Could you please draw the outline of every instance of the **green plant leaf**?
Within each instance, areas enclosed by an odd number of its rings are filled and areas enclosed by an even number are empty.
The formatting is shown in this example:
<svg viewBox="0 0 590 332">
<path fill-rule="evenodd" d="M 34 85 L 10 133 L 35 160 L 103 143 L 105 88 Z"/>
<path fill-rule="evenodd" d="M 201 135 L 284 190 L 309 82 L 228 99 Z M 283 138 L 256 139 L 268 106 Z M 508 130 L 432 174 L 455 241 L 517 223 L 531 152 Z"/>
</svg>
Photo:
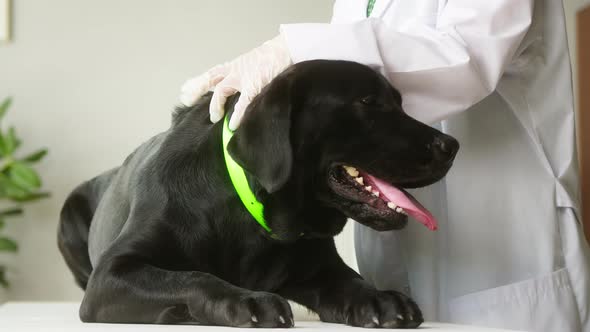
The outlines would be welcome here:
<svg viewBox="0 0 590 332">
<path fill-rule="evenodd" d="M 11 199 L 18 201 L 26 198 L 30 193 L 23 189 L 19 187 L 17 187 L 13 185 L 10 185 L 5 188 L 5 196 Z"/>
<path fill-rule="evenodd" d="M 0 211 L 0 217 L 10 216 L 19 215 L 23 213 L 23 209 L 19 207 L 12 207 L 14 208 L 10 208 Z"/>
<path fill-rule="evenodd" d="M 28 195 L 32 193 L 26 190 L 15 184 L 3 173 L 0 173 L 0 196 L 5 197 L 12 199 L 23 199 Z"/>
<path fill-rule="evenodd" d="M 8 176 L 11 182 L 21 188 L 30 192 L 41 187 L 41 181 L 36 171 L 27 165 L 23 163 L 19 162 L 15 162 L 8 168 Z"/>
<path fill-rule="evenodd" d="M 14 127 L 10 127 L 4 140 L 5 147 L 4 145 L 5 153 L 6 155 L 10 155 L 20 146 L 21 142 L 21 140 L 17 137 L 16 133 L 16 129 Z"/>
<path fill-rule="evenodd" d="M 3 288 L 7 288 L 9 287 L 9 283 L 6 278 L 5 268 L 2 266 L 0 266 L 0 286 L 5 287 Z"/>
<path fill-rule="evenodd" d="M 50 193 L 46 192 L 39 192 L 35 193 L 29 193 L 26 195 L 22 197 L 16 198 L 14 198 L 15 201 L 20 202 L 27 202 L 37 200 L 51 196 L 50 195 Z"/>
<path fill-rule="evenodd" d="M 5 114 L 12 103 L 12 98 L 8 97 L 0 105 L 0 119 L 2 119 Z"/>
<path fill-rule="evenodd" d="M 8 156 L 7 150 L 7 146 L 5 137 L 2 132 L 1 127 L 0 129 L 0 156 L 4 156 L 2 157 Z"/>
<path fill-rule="evenodd" d="M 41 149 L 37 151 L 28 155 L 21 159 L 22 162 L 32 163 L 40 161 L 48 152 L 48 150 L 46 149 Z"/>
<path fill-rule="evenodd" d="M 0 237 L 0 251 L 8 251 L 15 252 L 18 250 L 18 246 L 16 242 L 14 240 L 4 237 Z"/>
</svg>

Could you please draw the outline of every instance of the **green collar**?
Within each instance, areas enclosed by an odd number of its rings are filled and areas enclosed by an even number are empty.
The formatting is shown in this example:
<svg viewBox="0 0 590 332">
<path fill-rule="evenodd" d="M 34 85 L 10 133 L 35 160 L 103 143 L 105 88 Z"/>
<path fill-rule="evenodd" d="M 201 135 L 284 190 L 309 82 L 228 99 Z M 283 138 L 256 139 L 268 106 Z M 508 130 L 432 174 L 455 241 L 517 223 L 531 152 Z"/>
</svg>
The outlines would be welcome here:
<svg viewBox="0 0 590 332">
<path fill-rule="evenodd" d="M 225 163 L 233 185 L 239 197 L 246 208 L 252 216 L 267 232 L 272 234 L 272 230 L 266 223 L 263 212 L 264 210 L 264 205 L 257 200 L 249 185 L 243 168 L 237 163 L 233 159 L 230 155 L 227 149 L 228 144 L 234 133 L 229 128 L 228 123 L 229 116 L 226 116 L 223 124 L 222 139 Z"/>
</svg>

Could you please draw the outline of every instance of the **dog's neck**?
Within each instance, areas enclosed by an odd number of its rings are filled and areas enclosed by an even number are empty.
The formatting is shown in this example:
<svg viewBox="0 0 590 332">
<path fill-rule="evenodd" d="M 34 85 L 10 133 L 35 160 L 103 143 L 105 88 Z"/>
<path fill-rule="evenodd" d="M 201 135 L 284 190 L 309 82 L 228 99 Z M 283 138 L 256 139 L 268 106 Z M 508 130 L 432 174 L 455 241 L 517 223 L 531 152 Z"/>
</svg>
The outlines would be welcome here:
<svg viewBox="0 0 590 332">
<path fill-rule="evenodd" d="M 173 174 L 172 179 L 162 179 L 162 183 L 178 181 L 168 188 L 181 188 L 182 192 L 171 193 L 172 199 L 190 210 L 196 216 L 217 215 L 225 216 L 221 218 L 213 218 L 217 224 L 212 226 L 224 234 L 239 234 L 243 232 L 256 232 L 270 239 L 270 234 L 256 222 L 243 205 L 234 188 L 228 173 L 223 155 L 222 130 L 222 122 L 211 124 L 208 117 L 208 107 L 202 106 L 197 109 L 191 110 L 174 126 L 169 135 L 180 135 L 186 145 L 180 146 L 165 145 L 162 149 L 162 161 L 169 170 L 166 174 Z M 296 174 L 279 190 L 271 195 L 267 193 L 255 178 L 246 171 L 248 183 L 256 198 L 264 204 L 266 219 L 274 234 L 287 241 L 294 241 L 300 238 L 300 233 L 305 232 L 304 238 L 332 237 L 340 231 L 346 220 L 342 214 L 332 209 L 322 207 L 310 197 L 305 198 L 306 184 L 297 180 L 304 180 L 303 176 Z M 169 142 L 179 141 L 172 138 Z"/>
</svg>

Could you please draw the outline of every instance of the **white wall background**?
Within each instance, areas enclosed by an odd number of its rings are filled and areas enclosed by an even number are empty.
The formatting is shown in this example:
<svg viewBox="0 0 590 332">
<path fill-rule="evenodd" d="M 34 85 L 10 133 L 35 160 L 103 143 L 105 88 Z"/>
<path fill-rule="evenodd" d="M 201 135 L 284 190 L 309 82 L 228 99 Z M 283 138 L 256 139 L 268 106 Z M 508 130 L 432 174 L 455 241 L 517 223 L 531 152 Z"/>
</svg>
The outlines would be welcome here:
<svg viewBox="0 0 590 332">
<path fill-rule="evenodd" d="M 13 27 L 13 43 L 0 46 L 0 98 L 13 95 L 15 103 L 5 122 L 15 125 L 24 141 L 24 151 L 43 146 L 50 148 L 50 154 L 38 168 L 45 181 L 45 188 L 52 192 L 52 198 L 30 205 L 24 218 L 11 221 L 8 231 L 20 242 L 20 252 L 14 256 L 0 256 L 0 261 L 10 264 L 12 287 L 4 297 L 11 300 L 78 300 L 82 294 L 76 287 L 56 247 L 55 236 L 59 210 L 65 197 L 75 185 L 119 163 L 141 142 L 168 127 L 170 112 L 177 101 L 178 89 L 186 78 L 203 71 L 219 62 L 228 60 L 275 35 L 280 23 L 299 22 L 326 22 L 330 16 L 332 0 L 296 0 L 203 1 L 181 0 L 172 1 L 116 0 L 87 1 L 73 0 L 36 1 L 32 0 L 14 0 Z M 572 28 L 575 11 L 590 0 L 565 0 L 571 42 L 575 40 Z M 354 265 L 350 227 L 339 241 L 342 254 Z"/>
</svg>

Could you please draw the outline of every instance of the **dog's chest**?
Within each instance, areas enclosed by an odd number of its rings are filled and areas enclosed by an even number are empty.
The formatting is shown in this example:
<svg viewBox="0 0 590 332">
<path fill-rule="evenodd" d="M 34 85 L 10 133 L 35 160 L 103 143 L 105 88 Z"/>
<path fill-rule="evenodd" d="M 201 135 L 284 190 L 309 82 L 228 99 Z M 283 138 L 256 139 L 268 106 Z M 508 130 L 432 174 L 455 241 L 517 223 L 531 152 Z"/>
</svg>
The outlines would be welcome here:
<svg viewBox="0 0 590 332">
<path fill-rule="evenodd" d="M 209 256 L 209 263 L 210 271 L 203 271 L 211 273 L 224 280 L 241 287 L 253 290 L 264 290 L 269 291 L 278 289 L 288 278 L 291 258 L 288 251 L 277 248 L 250 248 L 234 244 L 234 245 L 215 249 L 215 256 Z"/>
</svg>

